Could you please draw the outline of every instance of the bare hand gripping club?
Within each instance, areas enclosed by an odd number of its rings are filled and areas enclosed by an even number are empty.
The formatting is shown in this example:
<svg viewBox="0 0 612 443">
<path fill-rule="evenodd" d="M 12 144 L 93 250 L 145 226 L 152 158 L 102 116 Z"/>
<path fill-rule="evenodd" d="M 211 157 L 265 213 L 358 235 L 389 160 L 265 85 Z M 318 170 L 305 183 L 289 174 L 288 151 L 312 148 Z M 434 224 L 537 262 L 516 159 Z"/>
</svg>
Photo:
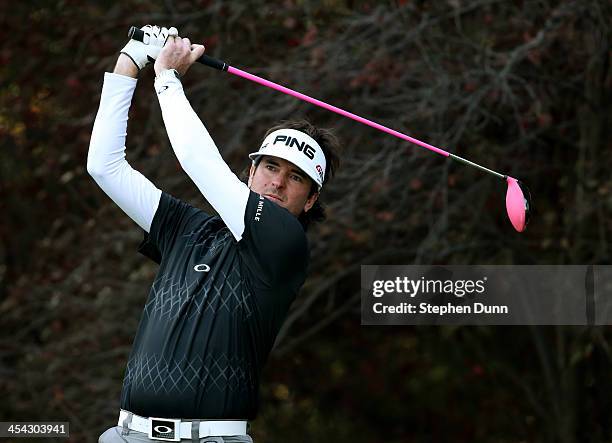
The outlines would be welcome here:
<svg viewBox="0 0 612 443">
<path fill-rule="evenodd" d="M 507 181 L 506 207 L 509 218 L 514 228 L 519 232 L 524 231 L 528 222 L 532 206 L 530 194 L 526 186 L 514 178 L 492 170 L 436 147 L 377 123 L 309 96 L 231 66 L 224 62 L 203 54 L 197 61 L 212 68 L 224 71 L 281 92 L 364 124 L 427 149 L 443 156 L 473 167 Z M 129 38 L 143 42 L 144 32 L 136 27 L 132 26 L 127 34 Z"/>
</svg>

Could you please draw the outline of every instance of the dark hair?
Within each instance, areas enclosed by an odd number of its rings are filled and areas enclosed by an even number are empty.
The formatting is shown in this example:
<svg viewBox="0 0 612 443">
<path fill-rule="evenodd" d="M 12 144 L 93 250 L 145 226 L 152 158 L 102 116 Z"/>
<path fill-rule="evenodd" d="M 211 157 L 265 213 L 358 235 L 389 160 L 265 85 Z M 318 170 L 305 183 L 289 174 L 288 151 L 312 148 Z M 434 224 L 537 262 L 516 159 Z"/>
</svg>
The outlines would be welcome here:
<svg viewBox="0 0 612 443">
<path fill-rule="evenodd" d="M 263 139 L 273 132 L 280 129 L 294 129 L 305 133 L 315 140 L 319 144 L 322 149 L 326 159 L 326 167 L 323 185 L 327 184 L 333 177 L 339 167 L 340 163 L 339 150 L 340 152 L 340 144 L 338 139 L 330 129 L 318 128 L 306 120 L 303 119 L 299 120 L 285 120 L 268 129 L 263 138 Z M 310 224 L 325 220 L 326 216 L 324 207 L 319 198 L 309 210 L 300 214 L 298 218 L 306 230 Z M 318 185 L 311 179 L 311 188 L 309 197 L 318 192 Z M 256 168 L 259 162 L 256 162 Z"/>
</svg>

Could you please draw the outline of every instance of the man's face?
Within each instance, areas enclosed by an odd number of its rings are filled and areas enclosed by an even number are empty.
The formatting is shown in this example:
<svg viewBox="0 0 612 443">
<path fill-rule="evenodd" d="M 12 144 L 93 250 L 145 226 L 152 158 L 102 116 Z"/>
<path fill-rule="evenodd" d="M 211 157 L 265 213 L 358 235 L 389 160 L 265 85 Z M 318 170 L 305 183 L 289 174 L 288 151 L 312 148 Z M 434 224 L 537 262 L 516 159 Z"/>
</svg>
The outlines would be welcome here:
<svg viewBox="0 0 612 443">
<path fill-rule="evenodd" d="M 304 211 L 310 210 L 320 194 L 316 193 L 309 197 L 312 181 L 304 172 L 292 163 L 280 158 L 269 156 L 263 156 L 257 167 L 251 165 L 248 184 L 249 188 L 288 210 L 297 217 Z"/>
</svg>

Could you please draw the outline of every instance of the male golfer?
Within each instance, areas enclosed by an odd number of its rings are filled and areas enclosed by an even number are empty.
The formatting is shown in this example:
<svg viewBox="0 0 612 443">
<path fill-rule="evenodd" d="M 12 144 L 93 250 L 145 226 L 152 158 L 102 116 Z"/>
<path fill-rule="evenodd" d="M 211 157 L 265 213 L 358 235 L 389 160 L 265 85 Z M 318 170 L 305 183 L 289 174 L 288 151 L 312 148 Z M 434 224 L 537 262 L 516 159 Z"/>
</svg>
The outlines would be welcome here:
<svg viewBox="0 0 612 443">
<path fill-rule="evenodd" d="M 110 198 L 146 232 L 139 251 L 161 265 L 144 308 L 123 381 L 118 426 L 108 429 L 100 438 L 100 442 L 190 441 L 195 442 L 252 442 L 247 433 L 247 421 L 256 417 L 260 373 L 291 304 L 305 279 L 309 252 L 304 229 L 314 212 L 322 210 L 317 202 L 320 191 L 338 165 L 336 137 L 305 122 L 290 123 L 270 129 L 257 152 L 248 155 L 252 161 L 247 184 L 240 181 L 223 160 L 213 140 L 185 97 L 180 78 L 203 53 L 205 48 L 175 36 L 166 28 L 145 26 L 145 43 L 131 41 L 124 47 L 113 72 L 105 74 L 99 110 L 94 124 L 86 170 Z M 153 60 L 156 77 L 154 85 L 171 145 L 182 167 L 221 217 L 213 216 L 191 206 L 156 188 L 153 184 L 125 161 L 125 142 L 128 113 L 139 71 Z"/>
</svg>

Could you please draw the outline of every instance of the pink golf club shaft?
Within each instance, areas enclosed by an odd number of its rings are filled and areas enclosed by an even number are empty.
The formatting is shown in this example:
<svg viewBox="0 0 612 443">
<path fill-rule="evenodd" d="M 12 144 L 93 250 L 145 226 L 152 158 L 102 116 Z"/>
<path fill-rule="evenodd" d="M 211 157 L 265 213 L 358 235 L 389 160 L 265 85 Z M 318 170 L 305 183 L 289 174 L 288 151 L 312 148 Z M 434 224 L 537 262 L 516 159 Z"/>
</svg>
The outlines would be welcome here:
<svg viewBox="0 0 612 443">
<path fill-rule="evenodd" d="M 446 157 L 450 155 L 448 152 L 387 127 L 327 103 L 260 77 L 228 65 L 227 72 L 281 92 L 294 97 L 313 104 L 325 109 L 336 113 L 372 127 L 435 152 Z"/>
<path fill-rule="evenodd" d="M 310 103 L 384 132 L 422 147 L 432 151 L 443 156 L 448 157 L 496 176 L 505 180 L 507 176 L 482 166 L 456 155 L 382 125 L 327 103 L 265 79 L 233 67 L 222 61 L 203 54 L 197 61 L 210 67 L 224 71 L 281 92 L 299 99 Z M 139 41 L 143 41 L 144 35 L 144 31 L 132 26 L 128 33 L 128 37 Z"/>
<path fill-rule="evenodd" d="M 276 90 L 299 99 L 313 104 L 320 107 L 374 128 L 442 155 L 461 162 L 467 165 L 475 167 L 481 170 L 492 174 L 504 180 L 507 176 L 482 166 L 463 158 L 404 134 L 380 124 L 367 119 L 299 92 L 260 77 L 241 70 L 221 62 L 224 66 L 221 69 L 235 75 Z M 197 61 L 210 66 L 212 66 L 203 60 L 204 56 Z"/>
</svg>

